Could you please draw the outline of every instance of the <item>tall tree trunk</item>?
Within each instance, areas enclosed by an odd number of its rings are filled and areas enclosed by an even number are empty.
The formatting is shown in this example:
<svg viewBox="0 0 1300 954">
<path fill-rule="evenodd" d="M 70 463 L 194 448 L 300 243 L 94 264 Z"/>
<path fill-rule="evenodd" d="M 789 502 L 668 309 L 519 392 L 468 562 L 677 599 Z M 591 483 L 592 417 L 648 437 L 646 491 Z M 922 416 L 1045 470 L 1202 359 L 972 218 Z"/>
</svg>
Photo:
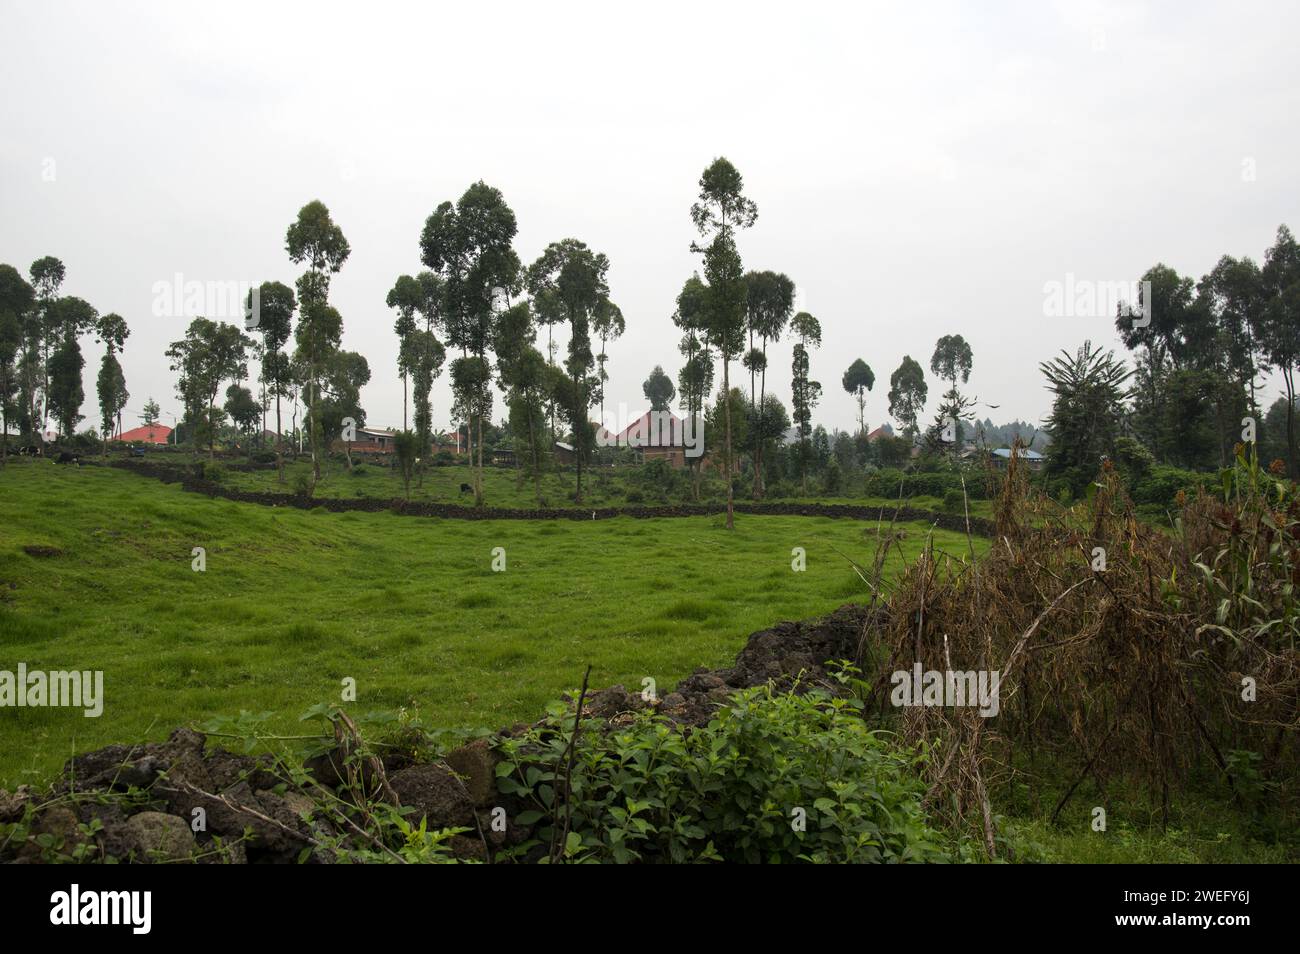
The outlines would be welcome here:
<svg viewBox="0 0 1300 954">
<path fill-rule="evenodd" d="M 763 369 L 760 376 L 760 395 L 758 407 L 759 421 L 759 434 L 754 444 L 756 449 L 753 499 L 761 499 L 765 494 L 765 484 L 763 472 L 764 467 L 765 417 L 765 388 L 766 366 L 766 337 L 763 337 Z"/>
<path fill-rule="evenodd" d="M 599 363 L 600 373 L 600 396 L 601 418 L 601 425 L 603 428 L 605 421 L 604 411 L 605 405 L 605 394 L 606 386 L 605 363 L 607 359 L 606 352 L 606 340 L 602 335 L 602 346 Z"/>
<path fill-rule="evenodd" d="M 533 420 L 532 409 L 530 405 L 528 413 L 529 441 L 532 453 L 535 490 L 538 507 L 542 507 L 542 499 L 540 473 L 540 461 L 537 430 Z"/>
<path fill-rule="evenodd" d="M 1292 478 L 1296 477 L 1298 469 L 1296 463 L 1296 441 L 1294 421 L 1294 389 L 1293 370 L 1288 363 L 1283 369 L 1283 373 L 1287 391 L 1288 404 L 1287 413 L 1288 459 L 1288 472 Z"/>
<path fill-rule="evenodd" d="M 278 482 L 284 484 L 284 467 L 283 460 L 281 412 L 279 387 L 277 383 L 276 392 L 276 459 L 278 478 Z"/>
<path fill-rule="evenodd" d="M 576 403 L 580 411 L 574 427 L 574 441 L 576 464 L 576 478 L 575 503 L 582 503 L 583 438 L 585 431 L 581 417 L 585 417 L 585 400 L 586 396 L 582 391 L 581 385 L 575 380 L 575 389 Z"/>
<path fill-rule="evenodd" d="M 483 452 L 484 448 L 483 429 L 483 416 L 481 412 L 477 415 L 477 438 L 476 442 L 477 462 L 477 505 L 481 507 L 484 501 L 484 473 Z"/>
<path fill-rule="evenodd" d="M 733 498 L 733 488 L 731 468 L 732 446 L 732 439 L 729 384 L 729 359 L 725 354 L 723 358 L 724 374 L 724 388 L 725 442 L 726 450 L 724 462 L 727 497 L 726 529 L 730 530 L 734 529 Z"/>
<path fill-rule="evenodd" d="M 318 383 L 314 379 L 311 384 L 307 406 L 307 412 L 310 418 L 309 429 L 309 437 L 311 448 L 312 471 L 313 475 L 312 486 L 312 496 L 321 478 L 321 473 L 319 447 L 319 434 Z"/>
</svg>

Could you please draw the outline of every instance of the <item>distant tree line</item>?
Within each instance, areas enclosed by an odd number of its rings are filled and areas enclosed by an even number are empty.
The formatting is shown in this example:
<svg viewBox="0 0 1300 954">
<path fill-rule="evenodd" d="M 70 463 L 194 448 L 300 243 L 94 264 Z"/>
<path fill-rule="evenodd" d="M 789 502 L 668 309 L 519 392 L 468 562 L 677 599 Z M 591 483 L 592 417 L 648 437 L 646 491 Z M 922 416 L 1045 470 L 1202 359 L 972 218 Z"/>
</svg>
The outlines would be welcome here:
<svg viewBox="0 0 1300 954">
<path fill-rule="evenodd" d="M 1046 427 L 1051 439 L 1047 473 L 1075 494 L 1094 477 L 1103 459 L 1111 459 L 1139 481 L 1161 466 L 1201 472 L 1230 464 L 1239 445 L 1294 478 L 1298 472 L 1295 375 L 1300 355 L 1300 249 L 1287 226 L 1280 227 L 1260 266 L 1251 259 L 1225 255 L 1198 282 L 1160 263 L 1145 272 L 1137 302 L 1119 307 L 1115 327 L 1133 358 L 1132 367 L 1088 341 L 1074 353 L 1064 352 L 1041 366 L 1055 401 Z M 1261 407 L 1262 377 L 1272 371 L 1279 375 L 1286 391 L 1265 410 Z"/>
</svg>

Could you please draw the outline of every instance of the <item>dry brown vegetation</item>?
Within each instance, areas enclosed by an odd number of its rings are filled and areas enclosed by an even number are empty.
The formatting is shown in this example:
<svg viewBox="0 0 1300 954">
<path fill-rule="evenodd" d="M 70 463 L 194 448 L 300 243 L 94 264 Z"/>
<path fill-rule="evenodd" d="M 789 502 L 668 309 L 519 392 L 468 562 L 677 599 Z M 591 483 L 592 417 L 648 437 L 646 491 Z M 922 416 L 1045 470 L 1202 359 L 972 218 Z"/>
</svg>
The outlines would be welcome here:
<svg viewBox="0 0 1300 954">
<path fill-rule="evenodd" d="M 1300 579 L 1300 509 L 1294 488 L 1240 456 L 1221 493 L 1182 501 L 1169 529 L 1139 522 L 1113 471 L 1105 466 L 1087 500 L 1070 510 L 1031 492 L 1013 464 L 996 503 L 996 539 L 987 557 L 976 561 L 928 549 L 891 584 L 863 572 L 889 609 L 882 629 L 864 635 L 861 663 L 869 689 L 867 711 L 888 711 L 890 674 L 920 661 L 927 670 L 995 670 L 1001 673 L 1001 710 L 997 720 L 982 719 L 975 708 L 910 707 L 902 710 L 900 731 L 908 741 L 934 747 L 926 768 L 932 807 L 982 831 L 988 852 L 996 854 L 989 790 L 1014 778 L 1024 755 L 1053 760 L 1069 777 L 1053 819 L 1086 778 L 1104 791 L 1109 779 L 1136 781 L 1152 793 L 1153 808 L 1167 819 L 1170 798 L 1195 772 L 1216 766 L 1239 800 L 1233 753 L 1250 752 L 1252 769 L 1283 797 L 1295 767 L 1300 658 L 1296 650 L 1297 602 L 1293 587 Z M 1094 569 L 1098 548 L 1105 553 L 1105 570 Z M 1245 680 L 1255 680 L 1254 700 L 1250 702 Z"/>
</svg>

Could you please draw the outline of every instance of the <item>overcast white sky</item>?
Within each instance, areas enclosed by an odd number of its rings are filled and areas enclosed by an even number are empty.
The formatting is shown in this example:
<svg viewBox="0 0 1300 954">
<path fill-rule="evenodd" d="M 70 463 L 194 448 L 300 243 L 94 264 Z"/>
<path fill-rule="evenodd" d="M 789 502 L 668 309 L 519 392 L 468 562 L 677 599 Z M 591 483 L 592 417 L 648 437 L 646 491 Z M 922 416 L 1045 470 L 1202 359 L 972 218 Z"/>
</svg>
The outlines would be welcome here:
<svg viewBox="0 0 1300 954">
<path fill-rule="evenodd" d="M 641 383 L 656 362 L 676 377 L 678 335 L 670 320 L 676 293 L 698 264 L 688 212 L 701 170 L 719 154 L 739 166 L 760 218 L 739 240 L 746 267 L 786 271 L 825 332 L 811 371 L 826 387 L 818 422 L 849 429 L 857 409 L 838 381 L 852 358 L 863 357 L 878 375 L 866 420 L 885 419 L 889 376 L 906 352 L 926 367 L 938 336 L 961 332 L 975 352 L 970 392 L 1001 408 L 979 416 L 1039 420 L 1050 408 L 1037 363 L 1088 338 L 1119 347 L 1110 316 L 1045 316 L 1045 282 L 1134 280 L 1158 260 L 1198 278 L 1224 253 L 1261 257 L 1281 222 L 1300 230 L 1300 5 L 1292 3 L 920 3 L 856 6 L 812 3 L 548 4 L 5 3 L 0 112 L 0 260 L 21 269 L 48 253 L 66 263 L 65 292 L 125 316 L 132 330 L 124 358 L 132 426 L 147 397 L 180 411 L 163 352 L 189 319 L 152 315 L 157 281 L 281 281 L 291 285 L 298 271 L 284 253 L 284 232 L 302 205 L 317 197 L 329 206 L 354 250 L 331 290 L 345 321 L 344 345 L 367 356 L 373 376 L 362 397 L 372 425 L 400 424 L 402 400 L 387 292 L 397 275 L 419 271 L 418 233 L 430 211 L 480 178 L 501 189 L 519 218 L 518 253 L 527 264 L 551 241 L 575 236 L 611 258 L 610 285 L 629 330 L 611 349 L 609 403 L 643 407 Z M 788 404 L 790 350 L 788 340 L 773 348 L 769 384 Z M 86 339 L 86 417 L 93 422 L 99 347 Z M 435 386 L 435 423 L 450 426 L 446 377 Z"/>
</svg>

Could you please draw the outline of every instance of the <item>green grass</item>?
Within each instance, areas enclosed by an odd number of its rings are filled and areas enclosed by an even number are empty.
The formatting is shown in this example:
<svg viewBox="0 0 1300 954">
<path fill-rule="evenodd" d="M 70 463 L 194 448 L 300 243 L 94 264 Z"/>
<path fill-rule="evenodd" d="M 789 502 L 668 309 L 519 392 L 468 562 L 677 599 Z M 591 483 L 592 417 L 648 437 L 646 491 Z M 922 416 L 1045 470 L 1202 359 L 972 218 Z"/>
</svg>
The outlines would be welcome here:
<svg viewBox="0 0 1300 954">
<path fill-rule="evenodd" d="M 1030 859 L 1053 863 L 1119 864 L 1178 863 L 1294 863 L 1300 855 L 1300 836 L 1289 811 L 1266 794 L 1240 785 L 1235 794 L 1218 771 L 1210 770 L 1196 774 L 1170 795 L 1168 826 L 1164 827 L 1158 797 L 1149 787 L 1121 778 L 1112 779 L 1103 793 L 1090 779 L 1082 783 L 1067 802 L 1055 824 L 1049 822 L 1051 811 L 1079 768 L 1077 761 L 1065 758 L 1058 762 L 1022 766 L 1044 783 L 1036 798 L 1028 798 L 1023 781 L 1012 791 L 994 792 L 994 799 L 1009 816 Z M 1105 809 L 1105 830 L 1094 830 L 1095 808 Z"/>
<path fill-rule="evenodd" d="M 784 619 L 806 619 L 862 597 L 864 588 L 835 549 L 866 558 L 875 524 L 849 520 L 737 515 L 735 532 L 723 530 L 719 517 L 585 521 L 465 521 L 263 507 L 208 498 L 110 467 L 71 468 L 24 459 L 0 472 L 0 668 L 104 670 L 105 714 L 95 720 L 74 709 L 0 709 L 0 786 L 44 781 L 72 754 L 111 743 L 163 737 L 173 727 L 246 710 L 278 713 L 271 726 L 296 733 L 296 715 L 319 701 L 337 701 L 344 676 L 357 679 L 359 711 L 407 707 L 432 726 L 497 727 L 541 716 L 545 703 L 577 684 L 589 662 L 593 687 L 654 678 L 662 692 L 697 667 L 729 664 L 749 633 Z M 965 554 L 966 537 L 937 531 L 936 546 Z M 913 555 L 925 544 L 926 527 L 911 525 L 904 546 Z M 332 481 L 380 486 L 387 477 L 330 476 Z M 431 470 L 432 477 L 458 485 L 465 468 Z M 791 572 L 791 548 L 807 550 L 807 572 Z M 491 571 L 493 547 L 506 548 L 507 572 Z M 193 547 L 206 548 L 206 573 L 191 570 Z M 54 546 L 58 556 L 31 556 L 28 546 Z M 488 471 L 499 486 L 514 482 L 509 472 Z"/>
</svg>

